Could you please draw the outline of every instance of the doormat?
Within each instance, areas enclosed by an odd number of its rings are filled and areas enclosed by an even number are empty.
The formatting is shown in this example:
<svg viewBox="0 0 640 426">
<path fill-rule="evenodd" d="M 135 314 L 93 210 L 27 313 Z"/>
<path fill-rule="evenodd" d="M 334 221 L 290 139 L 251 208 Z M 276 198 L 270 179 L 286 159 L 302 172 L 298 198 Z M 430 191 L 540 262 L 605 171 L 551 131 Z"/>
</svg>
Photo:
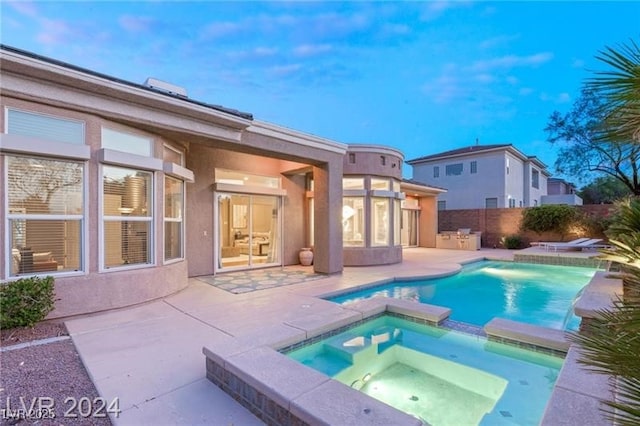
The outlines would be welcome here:
<svg viewBox="0 0 640 426">
<path fill-rule="evenodd" d="M 236 294 L 240 294 L 260 290 L 306 282 L 327 277 L 323 274 L 315 273 L 312 269 L 306 270 L 297 269 L 293 270 L 289 270 L 280 268 L 267 269 L 240 271 L 207 276 L 197 277 L 197 279 L 208 284 L 229 292 Z"/>
</svg>

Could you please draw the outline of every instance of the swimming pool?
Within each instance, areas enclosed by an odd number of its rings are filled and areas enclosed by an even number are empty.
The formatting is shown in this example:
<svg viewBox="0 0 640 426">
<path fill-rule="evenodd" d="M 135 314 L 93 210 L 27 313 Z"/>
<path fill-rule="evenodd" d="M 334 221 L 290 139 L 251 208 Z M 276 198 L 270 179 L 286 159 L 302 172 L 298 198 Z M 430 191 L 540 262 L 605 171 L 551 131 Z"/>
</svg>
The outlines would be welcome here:
<svg viewBox="0 0 640 426">
<path fill-rule="evenodd" d="M 465 265 L 460 273 L 448 277 L 415 281 L 398 281 L 388 284 L 329 298 L 327 299 L 335 302 L 345 304 L 376 296 L 384 296 L 417 301 L 446 307 L 452 310 L 450 318 L 454 320 L 482 326 L 495 317 L 499 317 L 557 329 L 565 329 L 574 330 L 578 329 L 580 319 L 573 314 L 572 305 L 580 291 L 589 283 L 596 270 L 589 268 L 533 264 L 499 261 L 481 261 Z"/>
<path fill-rule="evenodd" d="M 562 358 L 489 341 L 481 337 L 415 323 L 396 317 L 384 315 L 319 342 L 288 352 L 288 356 L 339 381 L 433 425 L 483 425 L 504 424 L 535 425 L 539 423 L 563 362 Z"/>
</svg>

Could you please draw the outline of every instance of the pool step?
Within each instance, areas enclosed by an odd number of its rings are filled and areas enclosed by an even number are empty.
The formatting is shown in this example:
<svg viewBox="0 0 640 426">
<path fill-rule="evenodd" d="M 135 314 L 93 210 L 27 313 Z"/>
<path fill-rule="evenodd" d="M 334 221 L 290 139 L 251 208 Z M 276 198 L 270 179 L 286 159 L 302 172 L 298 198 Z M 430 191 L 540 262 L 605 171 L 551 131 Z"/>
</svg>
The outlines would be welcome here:
<svg viewBox="0 0 640 426">
<path fill-rule="evenodd" d="M 365 335 L 347 334 L 336 336 L 323 344 L 324 350 L 348 362 L 353 363 L 356 356 L 364 352 L 371 347 L 378 353 L 380 353 L 397 342 L 402 341 L 402 334 L 401 330 L 390 326 L 382 326 Z"/>
</svg>

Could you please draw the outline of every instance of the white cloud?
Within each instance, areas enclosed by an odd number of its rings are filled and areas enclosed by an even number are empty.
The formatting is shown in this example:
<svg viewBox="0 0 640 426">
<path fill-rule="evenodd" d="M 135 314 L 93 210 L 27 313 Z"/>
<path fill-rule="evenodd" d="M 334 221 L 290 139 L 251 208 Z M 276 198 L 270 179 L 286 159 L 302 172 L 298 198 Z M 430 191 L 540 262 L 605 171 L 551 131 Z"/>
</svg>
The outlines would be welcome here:
<svg viewBox="0 0 640 426">
<path fill-rule="evenodd" d="M 297 63 L 296 64 L 292 64 L 272 67 L 267 70 L 267 73 L 273 76 L 278 77 L 284 77 L 289 76 L 298 72 L 302 69 L 302 65 Z"/>
<path fill-rule="evenodd" d="M 332 46 L 329 44 L 304 44 L 298 46 L 293 49 L 293 54 L 297 56 L 304 57 L 316 56 L 317 55 L 329 52 L 332 50 Z"/>
<path fill-rule="evenodd" d="M 70 37 L 72 33 L 71 29 L 64 21 L 58 20 L 43 19 L 41 23 L 42 27 L 40 32 L 36 36 L 37 41 L 47 46 L 65 43 Z"/>
<path fill-rule="evenodd" d="M 507 83 L 511 85 L 516 85 L 519 83 L 519 79 L 517 77 L 513 76 L 507 76 L 506 79 Z"/>
<path fill-rule="evenodd" d="M 238 24 L 233 22 L 215 22 L 206 26 L 202 31 L 202 37 L 206 39 L 213 39 L 230 35 L 234 34 L 240 31 L 242 27 Z"/>
<path fill-rule="evenodd" d="M 585 65 L 585 61 L 580 59 L 574 59 L 572 63 L 572 67 L 582 69 Z"/>
<path fill-rule="evenodd" d="M 438 18 L 443 15 L 447 11 L 459 7 L 465 7 L 473 5 L 473 2 L 463 1 L 442 1 L 433 1 L 427 2 L 425 7 L 422 12 L 420 18 L 423 21 L 432 21 Z"/>
<path fill-rule="evenodd" d="M 478 74 L 474 77 L 474 81 L 475 80 L 482 83 L 490 83 L 495 81 L 495 77 L 493 75 L 486 73 L 481 73 L 483 74 Z"/>
<path fill-rule="evenodd" d="M 542 52 L 535 54 L 526 56 L 510 55 L 505 56 L 482 61 L 477 61 L 472 65 L 472 69 L 476 71 L 488 71 L 494 69 L 510 69 L 516 67 L 531 66 L 536 67 L 549 61 L 553 58 L 553 54 L 549 52 Z"/>
<path fill-rule="evenodd" d="M 551 102 L 560 104 L 567 103 L 571 101 L 571 97 L 568 93 L 564 92 L 556 95 L 552 95 L 548 93 L 544 92 L 542 92 L 539 97 L 541 101 L 547 102 Z"/>
<path fill-rule="evenodd" d="M 12 1 L 10 2 L 6 2 L 5 4 L 11 7 L 19 13 L 26 16 L 33 18 L 39 18 L 38 10 L 33 2 L 27 1 Z"/>
<path fill-rule="evenodd" d="M 511 35 L 503 35 L 487 39 L 480 42 L 479 47 L 482 49 L 488 49 L 503 45 L 506 45 L 515 40 L 521 36 L 518 34 L 513 34 Z"/>
<path fill-rule="evenodd" d="M 390 24 L 388 23 L 383 25 L 382 30 L 385 34 L 396 35 L 406 35 L 411 33 L 411 29 L 408 25 L 402 24 Z"/>
<path fill-rule="evenodd" d="M 519 90 L 519 94 L 523 96 L 527 96 L 533 93 L 534 91 L 532 88 L 524 87 Z"/>
<path fill-rule="evenodd" d="M 122 15 L 118 20 L 120 27 L 129 32 L 135 33 L 148 31 L 150 29 L 154 19 L 147 17 L 143 17 L 128 15 Z"/>
</svg>

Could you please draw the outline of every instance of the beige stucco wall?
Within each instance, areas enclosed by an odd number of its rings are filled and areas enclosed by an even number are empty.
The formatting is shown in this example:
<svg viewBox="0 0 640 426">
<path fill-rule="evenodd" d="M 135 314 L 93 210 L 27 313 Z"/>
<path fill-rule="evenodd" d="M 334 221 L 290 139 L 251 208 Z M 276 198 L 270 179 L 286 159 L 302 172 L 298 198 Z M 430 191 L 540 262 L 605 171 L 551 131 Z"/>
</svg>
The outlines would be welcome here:
<svg viewBox="0 0 640 426">
<path fill-rule="evenodd" d="M 187 186 L 187 244 L 186 255 L 189 260 L 189 276 L 214 274 L 215 231 L 214 226 L 214 169 L 219 168 L 245 172 L 253 174 L 278 177 L 282 178 L 282 188 L 288 192 L 284 199 L 283 214 L 283 263 L 287 265 L 299 263 L 297 254 L 305 242 L 305 219 L 307 211 L 305 207 L 305 178 L 304 173 L 289 175 L 286 171 L 299 169 L 304 165 L 271 158 L 213 148 L 200 144 L 189 144 L 186 166 L 195 173 L 195 183 Z"/>
<path fill-rule="evenodd" d="M 370 175 L 384 177 L 391 177 L 400 180 L 402 177 L 402 166 L 404 158 L 403 154 L 399 151 L 393 148 L 376 145 L 359 145 L 353 144 L 349 146 L 348 151 L 343 160 L 343 171 L 344 175 Z"/>
<path fill-rule="evenodd" d="M 100 242 L 98 231 L 101 225 L 100 220 L 99 186 L 101 182 L 97 154 L 101 147 L 101 130 L 103 126 L 153 138 L 155 155 L 161 156 L 164 143 L 176 143 L 156 134 L 131 126 L 124 125 L 92 115 L 6 96 L 1 99 L 2 108 L 9 107 L 81 120 L 85 123 L 85 143 L 90 146 L 91 157 L 86 163 L 87 208 L 86 233 L 86 264 L 82 275 L 67 274 L 55 275 L 55 287 L 56 299 L 55 308 L 48 318 L 56 318 L 93 312 L 136 304 L 174 293 L 187 286 L 187 260 L 181 260 L 164 266 L 162 238 L 164 202 L 163 197 L 164 174 L 160 172 L 155 173 L 153 194 L 155 213 L 153 224 L 155 231 L 155 242 L 153 254 L 154 265 L 141 265 L 132 269 L 109 270 L 99 271 Z M 5 272 L 5 245 L 1 244 L 0 252 Z M 0 156 L 3 177 L 4 175 L 4 151 Z M 4 202 L 0 211 L 3 224 L 5 219 Z M 3 184 L 0 194 L 4 200 L 5 195 Z M 4 112 L 2 126 L 4 132 Z M 2 234 L 5 242 L 3 225 Z"/>
<path fill-rule="evenodd" d="M 438 232 L 438 222 L 437 199 L 436 195 L 429 197 L 419 197 L 419 205 L 421 209 L 419 217 L 419 247 L 426 247 L 435 248 L 436 244 L 436 235 Z"/>
</svg>

